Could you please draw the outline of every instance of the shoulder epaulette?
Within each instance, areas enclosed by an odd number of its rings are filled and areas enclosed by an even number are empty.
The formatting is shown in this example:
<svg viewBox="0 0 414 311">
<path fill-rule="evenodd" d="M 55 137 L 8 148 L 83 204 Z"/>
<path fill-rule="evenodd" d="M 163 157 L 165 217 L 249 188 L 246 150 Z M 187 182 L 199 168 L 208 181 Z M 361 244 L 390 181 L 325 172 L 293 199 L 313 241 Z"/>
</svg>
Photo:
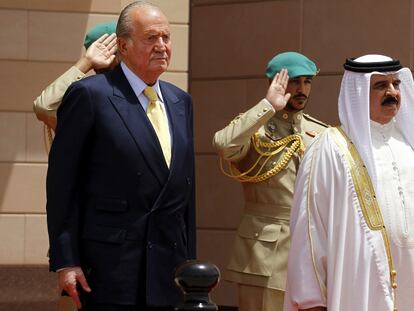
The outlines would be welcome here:
<svg viewBox="0 0 414 311">
<path fill-rule="evenodd" d="M 318 124 L 324 127 L 331 127 L 330 125 L 323 122 L 313 117 L 312 117 L 308 114 L 303 113 L 303 115 L 305 118 L 306 119 L 313 122 Z"/>
</svg>

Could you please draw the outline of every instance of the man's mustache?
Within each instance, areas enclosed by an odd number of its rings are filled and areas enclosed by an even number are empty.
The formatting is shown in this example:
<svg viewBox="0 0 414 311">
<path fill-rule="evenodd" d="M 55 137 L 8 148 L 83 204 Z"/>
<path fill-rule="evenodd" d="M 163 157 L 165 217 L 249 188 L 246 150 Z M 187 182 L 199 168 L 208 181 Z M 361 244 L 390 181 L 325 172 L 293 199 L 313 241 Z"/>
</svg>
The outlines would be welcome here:
<svg viewBox="0 0 414 311">
<path fill-rule="evenodd" d="M 396 104 L 396 106 L 399 102 L 397 98 L 393 96 L 387 96 L 382 102 L 381 104 L 384 105 L 389 105 Z"/>
<path fill-rule="evenodd" d="M 302 93 L 300 93 L 296 94 L 294 97 L 293 95 L 293 99 L 307 99 L 307 96 L 306 95 Z"/>
</svg>

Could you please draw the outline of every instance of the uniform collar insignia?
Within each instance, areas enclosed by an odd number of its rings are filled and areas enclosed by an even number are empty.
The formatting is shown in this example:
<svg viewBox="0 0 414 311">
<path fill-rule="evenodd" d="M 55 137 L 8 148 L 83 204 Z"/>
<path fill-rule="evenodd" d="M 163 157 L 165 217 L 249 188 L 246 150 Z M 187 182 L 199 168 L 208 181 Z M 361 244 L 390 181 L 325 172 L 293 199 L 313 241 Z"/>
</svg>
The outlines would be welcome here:
<svg viewBox="0 0 414 311">
<path fill-rule="evenodd" d="M 312 137 L 314 137 L 319 133 L 313 130 L 310 131 L 306 131 L 306 134 Z"/>
<path fill-rule="evenodd" d="M 293 124 L 296 124 L 301 123 L 303 116 L 303 111 L 294 112 L 290 112 L 285 110 L 280 110 L 275 113 L 275 117 L 280 120 Z"/>
</svg>

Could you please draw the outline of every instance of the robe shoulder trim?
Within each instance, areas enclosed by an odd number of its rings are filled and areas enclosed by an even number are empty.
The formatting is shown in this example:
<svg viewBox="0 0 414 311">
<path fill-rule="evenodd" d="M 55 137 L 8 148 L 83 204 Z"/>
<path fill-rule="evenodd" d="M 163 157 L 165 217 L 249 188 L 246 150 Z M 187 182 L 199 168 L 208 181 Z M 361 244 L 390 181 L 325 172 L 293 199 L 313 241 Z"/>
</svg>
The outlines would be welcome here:
<svg viewBox="0 0 414 311">
<path fill-rule="evenodd" d="M 335 142 L 341 149 L 345 153 L 355 187 L 363 214 L 368 226 L 372 230 L 382 230 L 384 226 L 384 222 L 380 208 L 376 199 L 376 195 L 372 183 L 365 165 L 356 148 L 353 143 L 342 129 L 336 126 L 334 131 L 335 135 Z"/>
</svg>

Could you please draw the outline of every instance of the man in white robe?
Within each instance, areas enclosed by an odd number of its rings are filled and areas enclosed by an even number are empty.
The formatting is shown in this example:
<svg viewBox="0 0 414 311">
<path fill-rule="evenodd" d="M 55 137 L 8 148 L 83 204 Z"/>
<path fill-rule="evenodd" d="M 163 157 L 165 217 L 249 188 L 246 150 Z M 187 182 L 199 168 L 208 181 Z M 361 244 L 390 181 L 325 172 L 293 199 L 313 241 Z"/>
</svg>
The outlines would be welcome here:
<svg viewBox="0 0 414 311">
<path fill-rule="evenodd" d="M 359 58 L 347 59 L 339 97 L 340 128 L 329 128 L 314 141 L 305 154 L 296 181 L 294 201 L 291 218 L 292 243 L 289 255 L 287 288 L 284 310 L 341 311 L 407 311 L 414 310 L 414 132 L 412 126 L 414 119 L 414 85 L 412 75 L 408 68 L 401 68 L 399 61 L 380 55 L 367 55 Z"/>
</svg>

